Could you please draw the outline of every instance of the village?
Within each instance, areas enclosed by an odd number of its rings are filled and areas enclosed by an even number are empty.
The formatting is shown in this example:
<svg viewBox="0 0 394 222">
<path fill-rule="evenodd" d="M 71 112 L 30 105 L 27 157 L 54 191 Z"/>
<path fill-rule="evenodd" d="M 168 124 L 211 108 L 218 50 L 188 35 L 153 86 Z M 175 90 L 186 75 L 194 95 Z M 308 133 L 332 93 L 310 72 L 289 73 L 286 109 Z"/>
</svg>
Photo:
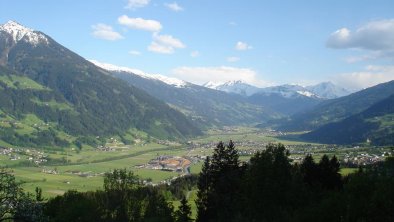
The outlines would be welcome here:
<svg viewBox="0 0 394 222">
<path fill-rule="evenodd" d="M 10 147 L 0 147 L 0 155 L 2 155 L 6 156 L 12 161 L 23 160 L 27 160 L 37 165 L 39 165 L 47 162 L 48 160 L 48 155 L 43 152 L 44 151 L 39 151 L 35 149 L 14 148 Z"/>
<path fill-rule="evenodd" d="M 156 158 L 151 160 L 146 164 L 141 165 L 137 165 L 136 168 L 142 168 L 155 170 L 159 170 L 176 172 L 185 174 L 189 174 L 190 172 L 189 168 L 193 161 L 188 158 L 181 157 L 177 156 L 161 155 Z"/>
</svg>

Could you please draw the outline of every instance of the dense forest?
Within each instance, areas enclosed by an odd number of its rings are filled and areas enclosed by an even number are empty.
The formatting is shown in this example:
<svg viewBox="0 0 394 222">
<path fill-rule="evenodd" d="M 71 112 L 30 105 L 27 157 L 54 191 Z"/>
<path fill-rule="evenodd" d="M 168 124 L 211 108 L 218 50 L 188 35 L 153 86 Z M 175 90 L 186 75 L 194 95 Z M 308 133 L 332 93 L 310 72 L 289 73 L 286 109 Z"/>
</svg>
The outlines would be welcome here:
<svg viewBox="0 0 394 222">
<path fill-rule="evenodd" d="M 214 154 L 205 161 L 202 171 L 198 177 L 192 175 L 179 178 L 170 185 L 144 186 L 132 172 L 125 170 L 118 170 L 105 174 L 103 190 L 85 192 L 69 191 L 63 195 L 44 201 L 41 196 L 41 189 L 37 187 L 35 195 L 24 193 L 10 171 L 2 169 L 0 175 L 0 221 L 4 221 L 8 218 L 18 221 L 191 221 L 191 209 L 184 195 L 189 190 L 198 188 L 197 201 L 197 221 L 339 221 L 394 221 L 394 158 L 389 156 L 385 162 L 361 168 L 355 173 L 344 177 L 339 174 L 340 165 L 336 157 L 323 156 L 319 161 L 315 161 L 311 155 L 307 155 L 300 164 L 293 164 L 288 157 L 289 153 L 282 144 L 269 144 L 264 151 L 255 154 L 247 163 L 240 162 L 237 151 L 231 141 L 226 147 L 221 141 L 215 149 Z M 174 199 L 181 200 L 181 205 L 176 209 L 168 202 Z"/>
</svg>

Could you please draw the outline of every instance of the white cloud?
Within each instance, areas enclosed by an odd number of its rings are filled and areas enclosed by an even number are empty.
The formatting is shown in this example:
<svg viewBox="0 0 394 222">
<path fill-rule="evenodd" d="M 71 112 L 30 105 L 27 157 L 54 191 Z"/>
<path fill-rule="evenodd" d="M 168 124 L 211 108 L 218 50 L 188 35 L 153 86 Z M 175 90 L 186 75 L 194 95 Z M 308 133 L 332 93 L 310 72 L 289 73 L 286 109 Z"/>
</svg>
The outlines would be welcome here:
<svg viewBox="0 0 394 222">
<path fill-rule="evenodd" d="M 227 60 L 229 62 L 236 62 L 240 60 L 240 58 L 238 57 L 228 57 Z"/>
<path fill-rule="evenodd" d="M 178 39 L 177 39 L 170 35 L 162 35 L 154 34 L 153 37 L 154 40 L 160 44 L 166 45 L 175 48 L 185 48 L 185 45 Z"/>
<path fill-rule="evenodd" d="M 147 6 L 149 4 L 150 0 L 128 0 L 128 3 L 126 7 L 124 7 L 128 9 L 132 9 L 141 8 Z"/>
<path fill-rule="evenodd" d="M 118 18 L 119 25 L 120 24 L 132 29 L 136 29 L 154 32 L 159 32 L 162 28 L 162 26 L 160 22 L 155 20 L 147 20 L 140 18 L 131 18 L 126 15 L 123 15 Z"/>
<path fill-rule="evenodd" d="M 237 26 L 237 23 L 233 21 L 232 21 L 228 23 L 230 24 L 228 25 L 233 26 Z"/>
<path fill-rule="evenodd" d="M 153 42 L 148 46 L 148 50 L 150 51 L 159 53 L 164 54 L 170 54 L 174 53 L 175 49 L 184 48 L 186 47 L 180 40 L 170 35 L 160 35 L 155 33 L 154 35 L 153 33 Z"/>
<path fill-rule="evenodd" d="M 349 48 L 367 50 L 373 53 L 370 55 L 358 56 L 348 59 L 349 62 L 354 62 L 385 57 L 394 57 L 394 19 L 389 19 L 387 20 L 381 20 L 369 22 L 364 25 L 353 31 L 347 28 L 342 28 L 338 30 L 331 34 L 326 43 L 327 47 L 338 49 L 347 49 Z"/>
<path fill-rule="evenodd" d="M 257 78 L 257 74 L 254 70 L 246 68 L 240 68 L 224 66 L 219 67 L 179 67 L 172 70 L 172 74 L 173 76 L 184 80 L 190 82 L 201 85 L 209 81 L 218 82 L 224 82 L 232 80 L 241 80 L 250 84 L 258 86 L 266 86 L 271 84 L 267 82 Z"/>
<path fill-rule="evenodd" d="M 94 25 L 91 26 L 93 30 L 92 35 L 97 38 L 114 41 L 117 40 L 125 38 L 120 34 L 118 32 L 114 31 L 112 27 L 101 23 Z"/>
<path fill-rule="evenodd" d="M 183 11 L 183 8 L 180 6 L 175 2 L 171 3 L 165 3 L 165 6 L 171 10 L 173 11 L 180 12 L 178 11 Z"/>
<path fill-rule="evenodd" d="M 191 57 L 195 57 L 194 58 L 199 56 L 200 55 L 199 51 L 192 51 L 190 54 Z"/>
<path fill-rule="evenodd" d="M 129 54 L 132 55 L 137 56 L 141 55 L 141 52 L 134 50 L 129 51 Z"/>
<path fill-rule="evenodd" d="M 371 65 L 366 67 L 361 71 L 357 72 L 345 73 L 337 75 L 332 78 L 333 82 L 344 87 L 351 89 L 360 89 L 370 87 L 381 83 L 390 81 L 394 79 L 394 66 L 375 66 Z"/>
<path fill-rule="evenodd" d="M 162 54 L 170 54 L 174 53 L 174 48 L 169 46 L 158 44 L 158 43 L 153 41 L 148 47 L 148 50 L 154 52 Z"/>
<path fill-rule="evenodd" d="M 251 46 L 244 42 L 238 41 L 235 46 L 235 49 L 238 50 L 245 50 L 252 49 L 252 46 Z"/>
</svg>

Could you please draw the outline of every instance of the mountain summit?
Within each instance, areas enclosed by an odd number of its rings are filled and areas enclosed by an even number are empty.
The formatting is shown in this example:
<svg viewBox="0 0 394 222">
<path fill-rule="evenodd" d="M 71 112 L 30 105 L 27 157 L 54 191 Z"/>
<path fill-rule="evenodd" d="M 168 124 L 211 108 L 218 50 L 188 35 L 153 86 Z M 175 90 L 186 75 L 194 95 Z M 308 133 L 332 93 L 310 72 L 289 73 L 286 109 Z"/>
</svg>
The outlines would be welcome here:
<svg viewBox="0 0 394 222">
<path fill-rule="evenodd" d="M 148 74 L 140 70 L 130 68 L 126 67 L 122 67 L 111 64 L 106 63 L 102 63 L 95 60 L 88 60 L 97 66 L 111 72 L 121 72 L 133 74 L 137 75 L 143 78 L 149 79 L 156 80 L 160 81 L 178 88 L 184 88 L 191 84 L 189 83 L 179 79 L 157 74 Z"/>
<path fill-rule="evenodd" d="M 259 91 L 261 89 L 257 87 L 249 84 L 240 80 L 233 80 L 223 83 L 208 82 L 203 85 L 203 86 L 209 88 L 222 91 L 229 93 L 233 93 L 238 94 L 245 96 L 249 96 Z"/>
<path fill-rule="evenodd" d="M 346 89 L 333 84 L 332 82 L 323 82 L 316 85 L 304 87 L 308 90 L 321 98 L 330 99 L 338 98 L 344 96 L 349 95 L 351 92 L 347 90 Z"/>
<path fill-rule="evenodd" d="M 6 34 L 5 33 L 9 35 L 10 39 L 14 44 L 22 40 L 26 42 L 33 44 L 31 45 L 36 45 L 40 43 L 44 43 L 48 44 L 48 38 L 42 33 L 26 27 L 16 22 L 12 21 L 8 21 L 8 22 L 0 26 L 0 32 L 4 34 Z"/>
</svg>

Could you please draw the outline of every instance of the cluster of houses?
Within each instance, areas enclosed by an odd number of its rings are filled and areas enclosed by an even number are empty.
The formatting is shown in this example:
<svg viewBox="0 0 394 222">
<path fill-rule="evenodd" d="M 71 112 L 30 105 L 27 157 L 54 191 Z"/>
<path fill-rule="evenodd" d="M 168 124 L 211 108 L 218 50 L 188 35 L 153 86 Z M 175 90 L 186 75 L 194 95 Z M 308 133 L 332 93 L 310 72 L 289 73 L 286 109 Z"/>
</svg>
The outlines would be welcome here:
<svg viewBox="0 0 394 222">
<path fill-rule="evenodd" d="M 377 163 L 385 160 L 386 156 L 391 155 L 390 153 L 385 152 L 380 155 L 374 154 L 363 153 L 353 154 L 345 154 L 342 164 L 343 164 L 350 167 L 354 167 L 368 165 Z"/>
<path fill-rule="evenodd" d="M 158 170 L 170 171 L 182 173 L 189 173 L 188 169 L 192 163 L 191 160 L 187 159 L 183 157 L 176 156 L 162 155 L 163 156 L 159 156 L 155 159 L 151 160 L 146 164 L 137 166 L 139 168 L 151 169 Z"/>
<path fill-rule="evenodd" d="M 287 135 L 287 134 L 283 132 L 270 129 L 271 130 L 267 130 L 256 133 L 256 135 L 263 136 L 274 136 L 272 137 L 279 136 L 283 136 Z"/>
<path fill-rule="evenodd" d="M 44 168 L 40 171 L 43 173 L 47 174 L 51 174 L 55 175 L 59 174 L 59 173 L 56 168 L 54 169 L 50 169 Z"/>
<path fill-rule="evenodd" d="M 115 151 L 115 149 L 108 146 L 106 146 L 100 145 L 96 147 L 97 151 L 109 152 L 114 151 Z"/>
<path fill-rule="evenodd" d="M 17 156 L 17 152 L 19 152 L 19 149 L 10 148 L 4 147 L 0 147 L 0 154 L 3 155 L 8 156 L 10 160 L 18 160 L 22 158 L 18 155 Z"/>
<path fill-rule="evenodd" d="M 174 146 L 181 145 L 177 142 L 166 140 L 157 140 L 156 143 L 159 144 L 169 146 Z"/>
<path fill-rule="evenodd" d="M 33 162 L 38 165 L 39 164 L 47 162 L 47 155 L 42 152 L 35 150 L 7 147 L 0 147 L 0 155 L 3 155 L 8 156 L 11 161 L 20 160 L 25 158 L 30 161 Z"/>
<path fill-rule="evenodd" d="M 265 148 L 268 144 L 267 142 L 251 141 L 233 141 L 234 144 L 236 148 L 239 147 L 246 147 L 255 149 L 256 148 Z M 196 149 L 200 148 L 211 149 L 215 148 L 218 144 L 218 142 L 211 142 L 203 143 L 193 142 L 189 141 L 187 144 L 189 149 Z"/>
<path fill-rule="evenodd" d="M 261 149 L 248 149 L 246 150 L 238 150 L 238 155 L 241 156 L 252 156 L 258 152 L 259 151 L 261 151 Z"/>
</svg>

